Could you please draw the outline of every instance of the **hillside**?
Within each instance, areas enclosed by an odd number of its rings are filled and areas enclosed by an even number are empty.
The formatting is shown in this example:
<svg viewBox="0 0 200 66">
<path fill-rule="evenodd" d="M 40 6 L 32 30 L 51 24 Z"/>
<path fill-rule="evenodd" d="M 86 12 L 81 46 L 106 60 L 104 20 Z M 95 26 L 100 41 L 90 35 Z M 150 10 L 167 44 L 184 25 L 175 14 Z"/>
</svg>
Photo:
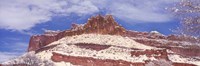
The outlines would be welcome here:
<svg viewBox="0 0 200 66">
<path fill-rule="evenodd" d="M 149 32 L 142 32 L 127 30 L 117 23 L 111 15 L 102 16 L 98 15 L 90 18 L 88 20 L 85 24 L 72 24 L 72 28 L 64 31 L 48 31 L 41 35 L 35 35 L 31 37 L 30 41 L 29 46 L 26 53 L 18 58 L 2 63 L 2 65 L 11 65 L 24 66 L 28 65 L 33 66 L 71 66 L 75 65 L 88 66 L 150 66 L 154 65 L 161 66 L 200 66 L 200 39 L 195 37 L 186 36 L 172 35 L 166 36 L 156 31 Z"/>
</svg>

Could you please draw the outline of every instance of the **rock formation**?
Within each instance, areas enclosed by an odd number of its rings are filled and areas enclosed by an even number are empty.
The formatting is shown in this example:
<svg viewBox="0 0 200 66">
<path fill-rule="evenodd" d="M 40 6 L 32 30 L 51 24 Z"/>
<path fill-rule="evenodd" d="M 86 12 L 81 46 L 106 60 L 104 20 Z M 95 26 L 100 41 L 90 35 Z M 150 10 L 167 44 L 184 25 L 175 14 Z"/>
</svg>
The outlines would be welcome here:
<svg viewBox="0 0 200 66">
<path fill-rule="evenodd" d="M 111 15 L 107 15 L 104 17 L 100 15 L 93 17 L 90 18 L 86 24 L 82 25 L 76 24 L 72 24 L 72 28 L 69 30 L 58 32 L 49 32 L 42 35 L 36 35 L 31 37 L 29 45 L 28 51 L 34 51 L 45 46 L 50 43 L 58 40 L 66 36 L 78 35 L 83 34 L 95 33 L 100 34 L 118 35 L 122 35 L 125 34 L 126 30 L 121 26 L 118 24 L 117 23 Z"/>
<path fill-rule="evenodd" d="M 72 25 L 71 29 L 63 31 L 50 31 L 46 32 L 42 35 L 35 35 L 31 37 L 28 49 L 28 52 L 35 51 L 36 55 L 44 52 L 51 52 L 52 56 L 49 57 L 55 62 L 70 62 L 70 63 L 75 65 L 92 66 L 131 66 L 129 65 L 143 66 L 149 62 L 156 59 L 163 59 L 168 61 L 172 61 L 174 66 L 195 66 L 193 62 L 188 61 L 187 63 L 174 62 L 174 57 L 180 56 L 184 58 L 188 58 L 197 59 L 194 61 L 199 63 L 200 59 L 195 57 L 200 57 L 200 46 L 197 45 L 200 43 L 200 39 L 198 38 L 186 36 L 172 35 L 166 36 L 159 33 L 155 31 L 149 33 L 147 32 L 140 32 L 127 30 L 117 23 L 111 15 L 101 16 L 102 15 L 98 15 L 90 18 L 88 20 L 85 24 L 72 24 Z M 127 58 L 129 58 L 137 59 L 137 58 L 142 56 L 144 58 L 140 61 L 129 60 L 128 62 L 126 56 L 123 56 L 126 60 L 125 60 L 121 58 L 116 60 L 116 57 L 117 59 L 119 55 L 115 55 L 116 51 L 116 54 L 122 52 L 120 51 L 126 52 L 130 57 Z M 114 39 L 105 37 L 101 38 L 102 37 L 96 37 L 90 38 L 90 33 L 91 34 L 107 35 L 116 37 L 118 37 Z M 96 39 L 108 39 L 108 41 L 102 42 L 90 42 L 93 38 Z M 104 57 L 104 55 L 99 57 L 98 55 L 106 54 L 110 54 L 109 53 L 114 56 L 112 56 Z M 88 52 L 97 53 L 94 55 L 83 55 Z M 144 44 L 141 46 L 131 46 L 133 45 L 129 43 L 135 43 L 139 45 Z M 80 37 L 83 34 L 89 35 L 89 36 L 85 36 L 81 39 L 76 37 Z M 117 42 L 121 42 L 121 44 L 109 44 L 111 43 L 115 43 Z M 63 50 L 63 54 L 55 51 L 59 51 Z M 75 55 L 70 55 L 74 53 L 72 52 L 77 53 L 79 54 Z M 75 41 L 80 41 L 78 40 L 84 40 L 81 42 L 77 42 Z M 123 43 L 122 39 L 127 41 Z M 103 59 L 96 59 L 98 58 L 102 58 L 103 56 Z M 144 50 L 144 47 L 148 47 L 146 48 Z M 107 52 L 102 52 L 102 51 L 106 51 Z M 78 53 L 81 52 L 83 52 L 83 53 Z M 78 51 L 75 50 L 79 50 L 79 52 Z"/>
</svg>

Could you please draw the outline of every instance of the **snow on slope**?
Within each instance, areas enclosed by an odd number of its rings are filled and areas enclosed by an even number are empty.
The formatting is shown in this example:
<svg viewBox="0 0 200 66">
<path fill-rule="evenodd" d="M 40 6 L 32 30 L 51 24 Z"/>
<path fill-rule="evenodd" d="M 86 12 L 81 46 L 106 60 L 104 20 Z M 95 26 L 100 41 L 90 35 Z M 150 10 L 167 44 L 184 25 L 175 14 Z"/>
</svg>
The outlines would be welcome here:
<svg viewBox="0 0 200 66">
<path fill-rule="evenodd" d="M 83 35 L 67 36 L 65 37 L 48 45 L 48 46 L 53 45 L 59 45 L 52 49 L 38 53 L 37 55 L 41 57 L 45 57 L 42 59 L 50 59 L 50 56 L 47 55 L 53 55 L 51 54 L 47 54 L 47 52 L 50 53 L 54 52 L 69 56 L 73 56 L 88 57 L 92 57 L 98 59 L 108 59 L 119 60 L 123 60 L 131 62 L 144 62 L 144 60 L 157 60 L 153 57 L 149 58 L 145 55 L 142 55 L 138 57 L 131 57 L 130 50 L 131 52 L 131 48 L 144 49 L 142 50 L 149 49 L 159 49 L 154 47 L 144 45 L 136 42 L 129 37 L 125 37 L 113 35 L 108 35 L 90 34 L 81 34 Z M 74 44 L 78 43 L 88 43 L 104 45 L 114 45 L 108 48 L 103 50 L 97 51 L 94 50 L 81 48 L 72 44 Z M 181 58 L 180 56 L 174 55 L 168 55 L 169 59 L 174 62 L 185 63 L 196 64 L 200 66 L 200 62 L 192 59 L 192 60 L 188 58 Z M 115 46 L 119 46 L 126 47 L 128 48 L 120 48 Z M 135 51 L 137 51 L 136 49 Z"/>
<path fill-rule="evenodd" d="M 65 37 L 57 41 L 50 44 L 48 45 L 57 44 L 69 44 L 84 43 L 90 43 L 104 45 L 112 45 L 125 47 L 130 48 L 145 49 L 157 49 L 154 47 L 149 46 L 142 44 L 141 44 L 137 42 L 136 42 L 130 38 L 129 37 L 125 37 L 113 35 L 108 35 L 92 34 L 81 34 L 83 35 L 68 36 Z"/>
<path fill-rule="evenodd" d="M 138 57 L 131 57 L 130 50 L 131 49 L 125 49 L 114 47 L 110 47 L 110 48 L 99 51 L 92 50 L 88 49 L 83 49 L 78 47 L 74 45 L 60 45 L 56 51 L 54 51 L 54 52 L 68 56 L 72 56 L 85 57 L 90 57 L 98 59 L 106 59 L 119 60 L 123 60 L 131 62 L 144 62 L 144 60 L 148 60 L 149 59 L 146 55 L 142 55 Z"/>
<path fill-rule="evenodd" d="M 68 56 L 86 57 L 91 57 L 97 59 L 107 59 L 118 60 L 122 60 L 130 62 L 143 62 L 146 60 L 158 60 L 153 57 L 148 58 L 146 55 L 140 55 L 139 57 L 131 56 L 130 52 L 133 51 L 131 48 L 135 48 L 143 50 L 148 49 L 159 49 L 154 47 L 144 45 L 136 42 L 133 40 L 131 39 L 133 38 L 119 36 L 113 35 L 108 35 L 90 34 L 83 34 L 81 35 L 71 36 L 67 36 L 63 38 L 48 45 L 49 46 L 53 45 L 57 45 L 56 47 L 46 50 L 40 52 L 36 54 L 36 57 L 40 58 L 43 61 L 47 60 L 51 60 L 52 52 L 54 52 Z M 89 49 L 81 48 L 75 45 L 73 45 L 77 43 L 88 43 L 104 45 L 112 45 L 112 46 L 106 49 L 98 51 Z M 169 59 L 173 61 L 174 62 L 186 63 L 197 64 L 200 66 L 200 62 L 193 59 L 185 58 L 183 58 L 177 55 L 168 55 Z M 66 66 L 71 66 L 73 65 L 67 62 L 52 62 L 56 65 L 61 66 L 59 65 Z M 128 48 L 121 48 L 117 46 L 126 47 Z M 173 53 L 172 51 L 169 53 Z M 19 60 L 20 62 L 24 62 Z M 135 51 L 137 51 L 136 49 Z"/>
<path fill-rule="evenodd" d="M 54 52 L 62 54 L 69 56 L 73 56 L 88 57 L 92 57 L 98 59 L 108 59 L 119 60 L 123 60 L 131 62 L 144 62 L 144 60 L 156 60 L 156 59 L 152 57 L 153 58 L 149 58 L 145 55 L 142 55 L 138 57 L 131 57 L 130 50 L 131 52 L 131 48 L 143 49 L 156 49 L 158 48 L 148 46 L 138 43 L 131 39 L 127 37 L 118 36 L 112 35 L 107 35 L 89 34 L 83 34 L 81 35 L 71 36 L 67 36 L 63 38 L 48 45 L 48 46 L 57 44 L 57 46 L 51 49 L 40 52 L 36 54 L 37 56 L 43 60 L 49 60 L 51 58 L 52 54 L 52 52 Z M 75 45 L 74 44 L 78 43 L 88 43 L 104 45 L 114 45 L 106 49 L 98 51 L 94 50 L 81 48 Z M 125 49 L 126 48 L 120 48 L 115 46 L 129 47 Z"/>
</svg>

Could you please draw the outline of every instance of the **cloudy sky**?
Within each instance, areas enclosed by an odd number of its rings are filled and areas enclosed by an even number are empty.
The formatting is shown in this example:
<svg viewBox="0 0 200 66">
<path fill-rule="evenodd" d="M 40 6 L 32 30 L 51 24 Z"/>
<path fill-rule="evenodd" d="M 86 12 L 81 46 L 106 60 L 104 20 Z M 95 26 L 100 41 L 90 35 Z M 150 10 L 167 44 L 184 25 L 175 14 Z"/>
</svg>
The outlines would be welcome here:
<svg viewBox="0 0 200 66">
<path fill-rule="evenodd" d="M 85 23 L 89 17 L 94 16 L 98 14 L 107 15 L 105 14 L 110 14 L 114 16 L 117 22 L 129 30 L 145 31 L 149 32 L 150 31 L 155 31 L 155 30 L 166 35 L 172 34 L 171 29 L 175 29 L 179 24 L 179 20 L 177 19 L 168 11 L 164 8 L 173 6 L 174 3 L 178 2 L 178 0 L 0 0 L 0 55 L 0 62 L 7 60 L 20 55 L 26 52 L 29 41 L 31 35 L 40 34 L 41 34 L 46 30 L 62 30 L 69 29 L 72 22 L 73 23 Z"/>
</svg>

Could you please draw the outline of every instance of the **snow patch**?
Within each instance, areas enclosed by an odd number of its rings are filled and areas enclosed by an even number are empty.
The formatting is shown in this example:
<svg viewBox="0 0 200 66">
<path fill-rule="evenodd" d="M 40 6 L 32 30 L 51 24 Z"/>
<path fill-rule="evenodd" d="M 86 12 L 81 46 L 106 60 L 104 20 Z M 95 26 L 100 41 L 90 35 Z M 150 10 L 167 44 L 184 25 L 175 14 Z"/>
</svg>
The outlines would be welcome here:
<svg viewBox="0 0 200 66">
<path fill-rule="evenodd" d="M 129 37 L 125 37 L 113 35 L 107 35 L 91 34 L 81 34 L 83 35 L 68 36 L 65 37 L 61 39 L 50 44 L 48 45 L 59 44 L 69 44 L 84 43 L 89 43 L 103 45 L 112 45 L 125 47 L 130 48 L 145 49 L 157 49 L 154 47 L 149 46 L 142 44 L 141 44 L 137 42 L 136 42 L 130 38 Z"/>
<path fill-rule="evenodd" d="M 126 49 L 122 48 L 114 47 L 113 46 L 108 48 L 109 49 L 106 49 L 98 51 L 87 49 L 83 49 L 78 47 L 74 45 L 72 45 L 62 44 L 56 47 L 57 48 L 54 52 L 68 56 L 72 56 L 83 57 L 91 57 L 97 59 L 106 59 L 119 60 L 123 60 L 131 62 L 144 62 L 144 60 L 154 60 L 154 58 L 150 58 L 150 59 L 145 55 L 140 55 L 139 57 L 133 56 L 131 56 L 130 51 L 131 53 L 131 49 Z"/>
<path fill-rule="evenodd" d="M 156 34 L 161 34 L 157 31 L 152 31 L 149 33 Z"/>
</svg>

